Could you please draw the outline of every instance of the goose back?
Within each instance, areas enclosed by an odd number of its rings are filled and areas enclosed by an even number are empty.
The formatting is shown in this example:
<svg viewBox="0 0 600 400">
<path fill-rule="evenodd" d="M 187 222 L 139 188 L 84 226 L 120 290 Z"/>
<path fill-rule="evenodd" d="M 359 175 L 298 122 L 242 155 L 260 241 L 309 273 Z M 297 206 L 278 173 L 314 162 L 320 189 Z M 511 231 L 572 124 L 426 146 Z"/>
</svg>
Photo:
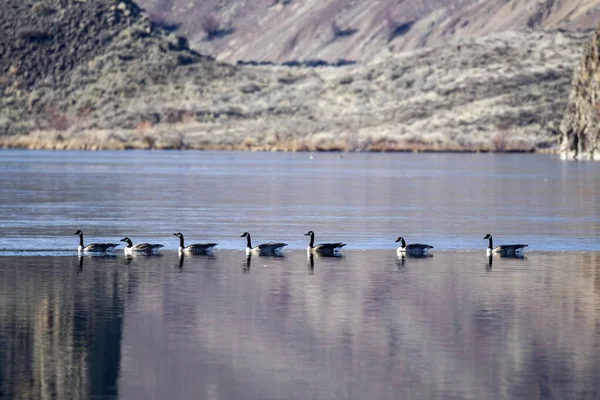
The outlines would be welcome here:
<svg viewBox="0 0 600 400">
<path fill-rule="evenodd" d="M 186 252 L 191 254 L 202 255 L 210 253 L 217 244 L 218 243 L 195 243 L 197 244 L 192 244 L 180 249 L 180 251 Z"/>
<path fill-rule="evenodd" d="M 287 246 L 287 243 L 275 242 L 270 242 L 261 244 L 260 244 L 252 248 L 252 252 L 257 253 L 264 255 L 273 254 L 278 254 L 282 253 L 284 247 Z"/>
<path fill-rule="evenodd" d="M 341 251 L 342 247 L 346 246 L 346 244 L 341 242 L 336 242 L 338 243 L 325 243 L 319 244 L 313 247 L 312 251 L 318 254 L 325 255 L 332 255 L 339 254 Z"/>
<path fill-rule="evenodd" d="M 133 245 L 132 247 L 132 251 L 137 252 L 145 253 L 149 254 L 157 252 L 160 248 L 164 247 L 164 245 L 160 244 L 141 243 Z"/>
<path fill-rule="evenodd" d="M 497 253 L 514 254 L 522 252 L 524 248 L 528 246 L 528 244 L 511 244 L 509 245 L 500 245 L 496 246 L 493 250 L 493 252 Z"/>
<path fill-rule="evenodd" d="M 114 252 L 116 248 L 120 244 L 110 243 L 93 243 L 95 244 L 90 244 L 84 247 L 80 251 L 92 253 L 99 253 Z"/>
</svg>

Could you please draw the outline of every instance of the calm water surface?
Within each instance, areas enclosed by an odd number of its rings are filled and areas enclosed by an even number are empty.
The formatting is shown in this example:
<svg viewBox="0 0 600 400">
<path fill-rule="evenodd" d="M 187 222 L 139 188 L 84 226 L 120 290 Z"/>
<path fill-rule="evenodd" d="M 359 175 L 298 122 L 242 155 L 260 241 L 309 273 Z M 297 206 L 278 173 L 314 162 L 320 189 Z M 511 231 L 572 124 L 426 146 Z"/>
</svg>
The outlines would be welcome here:
<svg viewBox="0 0 600 400">
<path fill-rule="evenodd" d="M 529 250 L 600 250 L 600 163 L 571 163 L 540 155 L 438 154 L 345 154 L 341 160 L 338 154 L 316 154 L 313 160 L 304 153 L 181 152 L 52 152 L 0 151 L 0 252 L 73 250 L 78 243 L 71 233 L 80 228 L 91 241 L 113 241 L 127 235 L 135 241 L 161 241 L 169 249 L 176 249 L 178 242 L 171 234 L 180 230 L 191 240 L 218 240 L 220 249 L 239 249 L 245 245 L 240 233 L 250 231 L 256 241 L 285 241 L 294 249 L 304 248 L 307 242 L 304 233 L 314 229 L 317 241 L 346 241 L 352 249 L 394 249 L 394 239 L 401 235 L 412 241 L 425 241 L 438 249 L 469 249 L 486 248 L 482 237 L 490 231 L 498 241 L 530 243 Z"/>
<path fill-rule="evenodd" d="M 598 398 L 600 394 L 600 253 L 539 253 L 523 259 L 496 258 L 490 268 L 486 256 L 476 252 L 440 252 L 429 258 L 396 260 L 394 255 L 380 250 L 350 251 L 342 258 L 315 258 L 312 264 L 302 251 L 289 252 L 284 258 L 252 257 L 249 261 L 242 251 L 223 250 L 213 257 L 197 257 L 180 260 L 174 251 L 159 257 L 140 257 L 128 260 L 123 257 L 0 257 L 0 394 L 8 398 L 59 398 L 118 397 L 126 399 L 348 399 L 449 398 L 488 399 L 509 398 Z"/>
<path fill-rule="evenodd" d="M 247 399 L 557 398 L 600 398 L 600 241 L 600 163 L 562 163 L 550 157 L 529 155 L 348 154 L 317 154 L 313 160 L 305 154 L 170 152 L 0 152 L 0 398 Z M 83 229 L 88 241 L 116 241 L 124 236 L 166 244 L 162 257 L 77 257 L 75 229 Z M 344 240 L 349 244 L 343 258 L 306 258 L 304 232 L 317 231 L 317 241 Z M 252 231 L 255 241 L 280 240 L 290 244 L 284 257 L 245 257 L 241 232 Z M 499 242 L 524 242 L 530 244 L 525 258 L 486 258 L 484 236 L 489 230 Z M 175 231 L 182 231 L 190 241 L 219 241 L 214 257 L 177 257 Z M 399 235 L 436 246 L 432 257 L 396 259 L 394 239 Z"/>
</svg>

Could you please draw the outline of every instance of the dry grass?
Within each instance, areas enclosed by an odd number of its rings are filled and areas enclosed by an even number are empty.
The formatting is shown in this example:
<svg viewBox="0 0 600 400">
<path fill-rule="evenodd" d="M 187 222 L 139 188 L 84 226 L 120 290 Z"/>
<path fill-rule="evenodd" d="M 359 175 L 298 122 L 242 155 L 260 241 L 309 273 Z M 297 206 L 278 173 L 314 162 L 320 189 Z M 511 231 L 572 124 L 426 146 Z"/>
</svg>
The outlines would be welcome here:
<svg viewBox="0 0 600 400">
<path fill-rule="evenodd" d="M 59 150 L 73 149 L 82 150 L 112 150 L 147 149 L 172 150 L 176 149 L 266 151 L 321 152 L 495 152 L 531 152 L 533 147 L 525 141 L 514 141 L 500 149 L 491 141 L 466 143 L 455 141 L 441 141 L 435 137 L 422 139 L 409 136 L 368 135 L 323 133 L 302 137 L 275 134 L 256 137 L 247 137 L 239 141 L 234 137 L 229 140 L 214 140 L 210 133 L 190 131 L 182 125 L 173 125 L 172 129 L 156 128 L 143 123 L 143 127 L 130 130 L 96 130 L 79 133 L 70 131 L 64 132 L 35 131 L 27 135 L 18 135 L 0 138 L 0 148 L 48 149 Z"/>
</svg>

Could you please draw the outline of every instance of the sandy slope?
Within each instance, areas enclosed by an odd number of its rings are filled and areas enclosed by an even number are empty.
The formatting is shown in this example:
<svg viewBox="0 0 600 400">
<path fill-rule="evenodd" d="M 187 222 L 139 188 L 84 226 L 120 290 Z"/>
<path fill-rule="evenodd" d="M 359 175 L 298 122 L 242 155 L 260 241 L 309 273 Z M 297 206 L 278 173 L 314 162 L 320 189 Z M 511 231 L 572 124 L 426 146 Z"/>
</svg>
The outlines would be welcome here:
<svg viewBox="0 0 600 400">
<path fill-rule="evenodd" d="M 408 0 L 399 2 L 392 0 L 368 1 L 333 0 L 240 0 L 225 2 L 218 0 L 195 2 L 180 0 L 141 0 L 141 4 L 158 20 L 181 24 L 178 32 L 189 38 L 192 46 L 202 52 L 229 62 L 240 60 L 266 60 L 281 62 L 296 59 L 323 59 L 331 61 L 345 59 L 368 62 L 379 55 L 441 45 L 460 38 L 470 38 L 509 31 L 594 29 L 600 21 L 600 0 Z M 205 29 L 207 20 L 212 20 L 223 34 L 209 37 Z"/>
</svg>

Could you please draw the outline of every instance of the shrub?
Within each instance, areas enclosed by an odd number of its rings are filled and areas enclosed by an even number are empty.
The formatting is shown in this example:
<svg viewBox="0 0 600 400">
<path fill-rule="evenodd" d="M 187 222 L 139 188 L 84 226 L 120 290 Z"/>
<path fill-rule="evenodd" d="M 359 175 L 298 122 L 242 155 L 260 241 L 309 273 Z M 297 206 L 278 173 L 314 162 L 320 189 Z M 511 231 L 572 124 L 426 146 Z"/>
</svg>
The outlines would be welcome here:
<svg viewBox="0 0 600 400">
<path fill-rule="evenodd" d="M 51 15 L 57 12 L 56 8 L 50 5 L 44 3 L 40 1 L 32 5 L 31 9 L 32 13 L 44 16 Z"/>
<path fill-rule="evenodd" d="M 503 129 L 499 129 L 496 134 L 492 137 L 492 142 L 494 149 L 494 151 L 498 152 L 502 152 L 506 151 L 508 142 L 509 135 L 507 130 Z"/>
<path fill-rule="evenodd" d="M 387 20 L 388 32 L 388 42 L 392 41 L 397 37 L 402 36 L 408 33 L 415 21 L 399 21 L 389 16 L 388 16 Z"/>
<path fill-rule="evenodd" d="M 170 32 L 176 31 L 181 27 L 181 23 L 176 22 L 170 19 L 166 13 L 160 12 L 150 12 L 149 17 L 150 21 L 156 26 Z"/>
<path fill-rule="evenodd" d="M 72 124 L 72 120 L 66 114 L 61 112 L 53 107 L 48 107 L 43 118 L 45 123 L 43 128 L 50 130 L 65 131 L 69 129 Z"/>
<path fill-rule="evenodd" d="M 331 29 L 333 37 L 333 40 L 340 38 L 348 37 L 353 35 L 358 31 L 357 29 L 345 27 L 341 27 L 335 19 L 331 24 Z"/>
<path fill-rule="evenodd" d="M 31 27 L 24 27 L 19 30 L 17 34 L 19 38 L 31 42 L 41 42 L 48 41 L 52 39 L 52 35 L 49 34 L 39 29 Z"/>
<path fill-rule="evenodd" d="M 200 24 L 203 30 L 206 34 L 206 40 L 211 41 L 231 34 L 236 30 L 232 27 L 225 27 L 218 18 L 214 15 L 208 14 L 201 19 Z"/>
</svg>

